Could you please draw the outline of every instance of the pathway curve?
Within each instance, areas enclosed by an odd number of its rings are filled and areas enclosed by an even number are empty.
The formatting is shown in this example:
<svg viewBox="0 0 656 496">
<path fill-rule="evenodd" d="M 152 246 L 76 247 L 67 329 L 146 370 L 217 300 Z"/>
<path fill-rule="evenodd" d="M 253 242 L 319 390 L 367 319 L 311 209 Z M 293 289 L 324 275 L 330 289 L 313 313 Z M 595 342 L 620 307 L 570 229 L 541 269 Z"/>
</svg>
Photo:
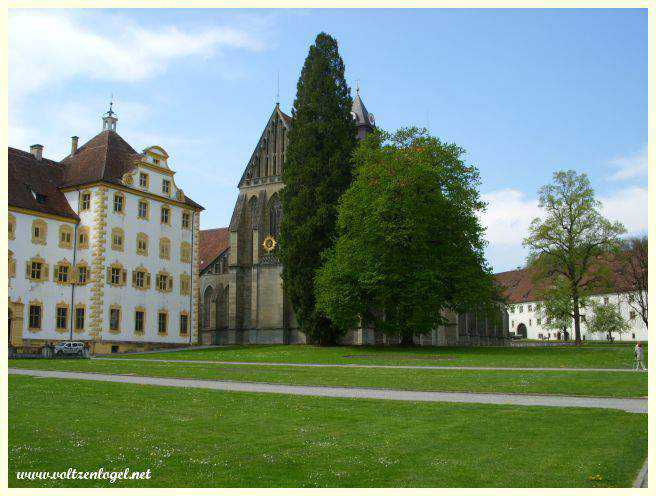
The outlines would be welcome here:
<svg viewBox="0 0 656 496">
<path fill-rule="evenodd" d="M 635 413 L 647 413 L 647 400 L 631 398 L 604 398 L 536 395 L 470 393 L 456 392 L 426 392 L 354 387 L 297 386 L 266 383 L 150 377 L 126 375 L 9 368 L 9 374 L 51 378 L 102 381 L 148 385 L 262 393 L 271 393 L 312 396 L 351 398 L 362 398 L 407 401 L 502 404 L 534 406 L 601 408 L 615 409 Z"/>
<path fill-rule="evenodd" d="M 468 370 L 491 371 L 565 371 L 588 372 L 626 372 L 633 373 L 646 371 L 637 371 L 633 369 L 624 368 L 582 368 L 560 367 L 500 367 L 478 366 L 456 366 L 386 365 L 364 364 L 339 364 L 305 363 L 267 362 L 227 361 L 198 360 L 186 359 L 160 359 L 138 358 L 122 358 L 96 357 L 92 360 L 115 361 L 143 361 L 150 362 L 183 363 L 215 364 L 222 365 L 242 365 L 273 366 L 296 367 L 327 367 L 350 368 L 367 368 L 400 369 L 443 370 Z"/>
</svg>

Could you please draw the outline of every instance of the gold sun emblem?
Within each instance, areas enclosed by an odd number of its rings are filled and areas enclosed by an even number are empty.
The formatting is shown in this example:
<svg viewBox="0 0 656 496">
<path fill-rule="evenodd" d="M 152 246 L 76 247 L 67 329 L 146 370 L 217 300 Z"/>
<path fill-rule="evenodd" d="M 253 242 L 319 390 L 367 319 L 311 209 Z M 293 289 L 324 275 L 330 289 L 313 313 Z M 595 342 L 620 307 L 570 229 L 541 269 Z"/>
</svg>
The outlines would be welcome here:
<svg viewBox="0 0 656 496">
<path fill-rule="evenodd" d="M 277 244 L 276 240 L 271 236 L 269 234 L 264 240 L 262 244 L 263 247 L 267 253 L 269 253 L 274 250 Z"/>
</svg>

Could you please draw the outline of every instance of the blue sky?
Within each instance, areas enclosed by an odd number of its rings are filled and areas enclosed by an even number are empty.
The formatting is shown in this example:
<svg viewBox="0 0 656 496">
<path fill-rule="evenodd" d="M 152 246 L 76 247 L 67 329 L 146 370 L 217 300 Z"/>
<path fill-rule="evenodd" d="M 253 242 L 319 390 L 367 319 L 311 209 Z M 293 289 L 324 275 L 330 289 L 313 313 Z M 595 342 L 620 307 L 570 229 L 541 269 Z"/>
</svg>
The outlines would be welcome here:
<svg viewBox="0 0 656 496">
<path fill-rule="evenodd" d="M 488 229 L 487 257 L 497 272 L 521 266 L 526 255 L 520 244 L 531 218 L 539 214 L 535 191 L 549 180 L 554 170 L 568 168 L 588 173 L 608 216 L 623 221 L 632 233 L 647 230 L 647 10 L 201 10 L 12 10 L 9 22 L 10 89 L 10 146 L 26 149 L 35 142 L 43 143 L 46 157 L 60 159 L 67 154 L 71 135 L 77 134 L 82 144 L 100 131 L 100 118 L 113 92 L 119 117 L 118 132 L 138 150 L 157 143 L 169 151 L 177 182 L 191 198 L 204 205 L 201 228 L 227 226 L 237 194 L 236 185 L 274 105 L 279 71 L 281 108 L 288 112 L 295 96 L 295 85 L 310 44 L 318 32 L 325 31 L 337 37 L 351 87 L 359 79 L 363 100 L 381 128 L 392 130 L 405 125 L 428 125 L 432 133 L 467 149 L 466 160 L 481 170 L 481 192 L 490 205 L 482 218 Z"/>
</svg>

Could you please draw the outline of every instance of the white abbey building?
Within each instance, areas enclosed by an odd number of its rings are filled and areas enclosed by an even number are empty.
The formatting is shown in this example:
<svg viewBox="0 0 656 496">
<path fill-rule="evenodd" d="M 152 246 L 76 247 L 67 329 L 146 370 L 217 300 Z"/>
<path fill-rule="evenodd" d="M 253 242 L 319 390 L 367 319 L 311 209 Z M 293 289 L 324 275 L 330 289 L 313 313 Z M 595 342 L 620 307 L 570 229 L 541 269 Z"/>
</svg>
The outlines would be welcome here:
<svg viewBox="0 0 656 496">
<path fill-rule="evenodd" d="M 540 300 L 533 281 L 531 271 L 526 268 L 495 274 L 496 281 L 504 288 L 504 295 L 508 302 L 509 331 L 528 339 L 545 340 L 556 340 L 565 339 L 561 332 L 545 326 L 545 317 L 540 308 Z M 629 324 L 629 330 L 620 336 L 615 333 L 614 338 L 626 341 L 648 341 L 647 327 L 638 311 L 629 302 L 630 293 L 625 290 L 620 268 L 611 264 L 612 274 L 612 290 L 601 291 L 588 299 L 600 304 L 616 305 L 622 316 Z M 587 340 L 606 340 L 606 336 L 602 333 L 595 332 L 587 326 L 586 315 L 590 310 L 581 308 L 581 338 Z M 574 324 L 572 319 L 572 323 L 568 329 L 569 339 L 574 339 Z"/>
<path fill-rule="evenodd" d="M 9 185 L 9 343 L 14 346 L 36 346 L 68 339 L 87 342 L 94 353 L 104 353 L 196 343 L 198 334 L 199 256 L 198 251 L 200 206 L 187 197 L 175 182 L 168 154 L 160 146 L 151 146 L 138 153 L 116 133 L 117 118 L 111 108 L 103 118 L 103 131 L 78 148 L 78 137 L 72 137 L 71 153 L 59 162 L 44 158 L 42 145 L 32 145 L 30 152 L 8 148 Z"/>
</svg>

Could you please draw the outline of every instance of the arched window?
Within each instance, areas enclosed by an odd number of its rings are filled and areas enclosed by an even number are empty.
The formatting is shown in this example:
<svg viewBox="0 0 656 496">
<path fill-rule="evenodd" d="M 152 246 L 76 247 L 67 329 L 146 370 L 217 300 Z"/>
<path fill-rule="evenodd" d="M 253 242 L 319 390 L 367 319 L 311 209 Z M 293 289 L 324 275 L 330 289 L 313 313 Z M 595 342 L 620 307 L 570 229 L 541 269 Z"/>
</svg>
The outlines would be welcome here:
<svg viewBox="0 0 656 496">
<path fill-rule="evenodd" d="M 204 308 L 203 317 L 203 324 L 204 328 L 209 328 L 211 324 L 211 316 L 212 296 L 213 290 L 211 286 L 208 286 L 204 292 L 203 301 Z"/>
<path fill-rule="evenodd" d="M 258 200 L 256 196 L 252 196 L 250 200 L 249 199 L 249 204 L 251 219 L 251 224 L 254 229 L 257 226 Z"/>
<path fill-rule="evenodd" d="M 280 223 L 282 215 L 282 210 L 280 201 L 278 195 L 274 194 L 269 202 L 269 234 L 275 238 L 277 238 L 279 234 L 280 230 Z"/>
</svg>

